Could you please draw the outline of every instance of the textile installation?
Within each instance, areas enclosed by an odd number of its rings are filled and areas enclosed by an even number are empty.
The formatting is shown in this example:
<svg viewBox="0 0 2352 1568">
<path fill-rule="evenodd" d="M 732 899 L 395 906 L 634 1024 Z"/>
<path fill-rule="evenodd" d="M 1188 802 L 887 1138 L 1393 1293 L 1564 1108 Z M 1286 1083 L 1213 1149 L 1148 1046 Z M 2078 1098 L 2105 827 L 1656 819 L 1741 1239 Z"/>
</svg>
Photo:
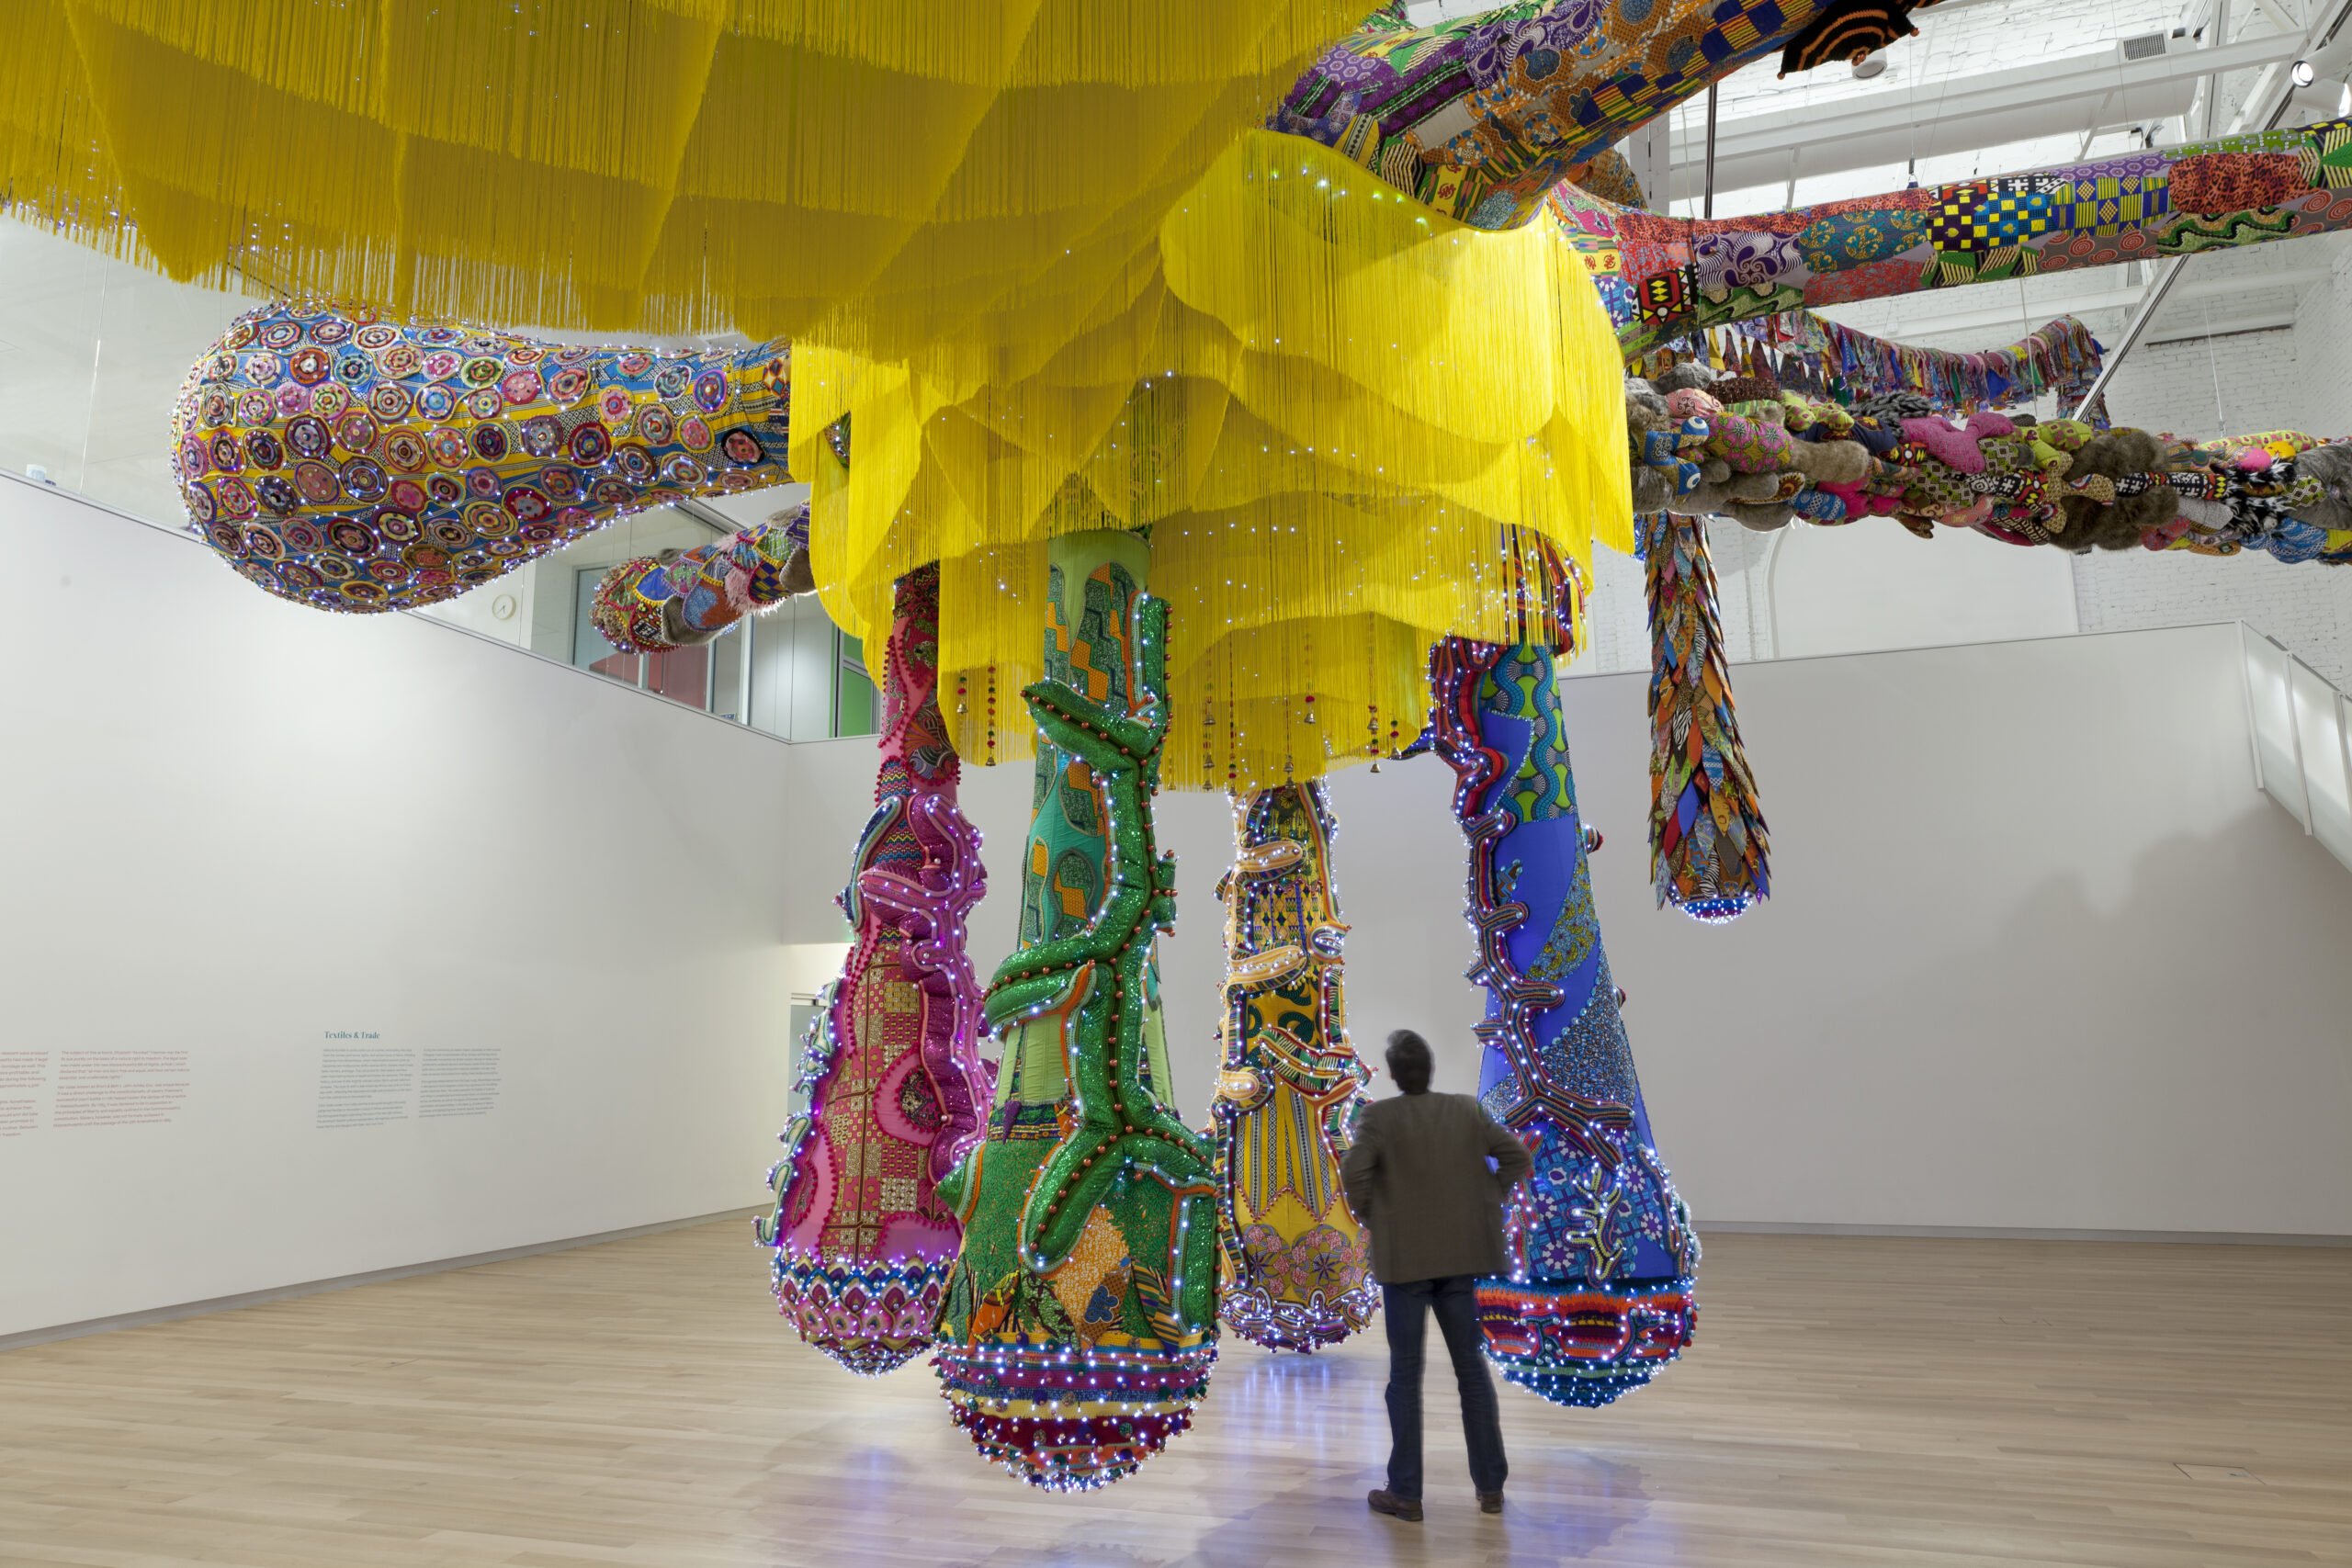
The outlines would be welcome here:
<svg viewBox="0 0 2352 1568">
<path fill-rule="evenodd" d="M 1559 1404 L 1602 1404 L 1646 1382 L 1690 1344 L 1698 1310 L 1691 1292 L 1700 1249 L 1688 1215 L 1656 1150 L 1592 899 L 1585 829 L 1578 816 L 1552 649 L 1538 644 L 1502 648 L 1451 638 L 1433 653 L 1433 748 L 1456 773 L 1454 808 L 1469 842 L 1469 916 L 1478 954 L 1469 976 L 1487 992 L 1478 1095 L 1496 1118 L 1529 1143 L 1536 1166 L 1517 1197 L 1508 1229 L 1511 1274 L 1480 1281 L 1476 1300 L 1489 1355 L 1509 1379 Z"/>
<path fill-rule="evenodd" d="M 2188 255 L 2339 230 L 2352 224 L 2352 120 L 2338 119 L 2164 149 L 2149 149 L 2032 173 L 1972 179 L 1728 220 L 1685 220 L 1615 206 L 1565 184 L 1552 189 L 1547 206 L 1592 268 L 1629 359 L 1700 329 L 1807 308 L 2125 262 Z"/>
<path fill-rule="evenodd" d="M 1609 5 L 1582 0 L 1544 5 L 1524 0 L 1421 29 L 1405 23 L 1402 6 L 1385 6 L 1351 38 L 1330 47 L 1283 99 L 1270 126 L 1330 146 L 1426 205 L 1479 228 L 1504 229 L 1524 221 L 1572 169 L 1639 126 L 1747 63 L 1838 23 L 1836 43 L 1804 58 L 1783 57 L 1783 73 L 1850 51 L 1870 28 L 1853 14 L 1900 20 L 1914 6 L 1847 0 L 1642 0 Z"/>
<path fill-rule="evenodd" d="M 172 276 L 366 301 L 394 315 L 441 314 L 612 332 L 786 335 L 900 357 L 916 352 L 1031 351 L 1080 330 L 1097 301 L 1122 288 L 1168 209 L 1329 40 L 1357 25 L 1364 0 L 965 0 L 943 6 L 894 0 L 524 0 L 496 5 L 322 4 L 318 0 L 204 0 L 181 4 L 20 0 L 7 8 L 10 58 L 40 67 L 0 72 L 0 199 L 8 209 Z"/>
<path fill-rule="evenodd" d="M 1910 30 L 1905 0 L 1532 0 L 1425 28 L 1331 0 L 976 0 L 954 7 L 562 0 L 471 7 L 222 0 L 203 7 L 28 0 L 10 42 L 43 70 L 0 73 L 0 187 L 6 208 L 178 276 L 256 276 L 368 307 L 265 306 L 193 370 L 175 418 L 175 463 L 195 527 L 259 587 L 316 608 L 379 612 L 449 598 L 637 508 L 802 479 L 808 512 L 608 575 L 594 615 L 622 647 L 680 647 L 806 590 L 851 634 L 891 647 L 877 804 L 844 898 L 858 941 L 818 1023 L 768 1221 L 779 1303 L 804 1335 L 861 1371 L 896 1365 L 929 1342 L 953 1417 L 983 1452 L 1039 1485 L 1085 1488 L 1128 1474 L 1190 1421 L 1225 1321 L 1261 1343 L 1311 1348 L 1363 1321 L 1362 1241 L 1329 1177 L 1363 1074 L 1345 1044 L 1322 773 L 1402 750 L 1425 726 L 1456 773 L 1485 1019 L 1481 1096 L 1538 1151 L 1512 1213 L 1513 1271 L 1479 1292 L 1490 1350 L 1510 1377 L 1563 1404 L 1601 1404 L 1645 1382 L 1690 1341 L 1697 1243 L 1655 1150 L 1595 919 L 1554 668 L 1573 645 L 1596 542 L 1645 556 L 1653 639 L 1653 880 L 1665 903 L 1726 919 L 1770 891 L 1766 830 L 1738 739 L 1700 517 L 1969 528 L 2011 543 L 2352 558 L 2352 450 L 2288 431 L 2200 446 L 1988 412 L 2010 369 L 1893 361 L 1980 406 L 1955 425 L 1922 387 L 1880 388 L 1851 407 L 1650 355 L 1694 333 L 1812 306 L 2352 228 L 2352 121 L 1722 221 L 1674 220 L 1563 182 L 1634 127 L 1775 49 L 1790 69 L 1846 57 Z M 1170 1109 L 1153 943 L 1173 906 L 1149 811 L 1162 775 L 1238 800 L 1239 863 L 1225 886 L 1232 969 L 1215 1136 L 1193 1133 Z M 1021 944 L 977 1006 L 1004 1054 L 988 1116 L 962 924 L 980 888 L 956 769 L 1034 753 L 1038 782 L 1022 883 Z M 499 321 L 776 337 L 741 353 L 561 348 L 502 332 L 391 321 L 439 310 Z M 526 122 L 504 115 L 510 82 L 538 84 Z"/>
<path fill-rule="evenodd" d="M 1154 585 L 1180 634 L 1169 655 L 1171 702 L 1184 719 L 1163 761 L 1171 787 L 1250 790 L 1379 756 L 1392 727 L 1409 739 L 1426 713 L 1426 648 L 1439 635 L 1564 637 L 1595 540 L 1630 550 L 1634 533 L 1620 475 L 1622 353 L 1579 253 L 1542 224 L 1492 233 L 1433 214 L 1317 143 L 1251 130 L 1191 188 L 1159 230 L 1158 274 L 1118 321 L 1024 377 L 974 385 L 796 344 L 793 472 L 811 485 L 814 568 L 826 610 L 853 636 L 873 624 L 888 584 L 913 564 L 939 561 L 944 671 L 998 703 L 973 702 L 952 733 L 962 754 L 978 761 L 1024 756 L 1032 737 L 1009 697 L 1035 676 L 1046 552 L 1057 534 L 1102 522 L 1152 529 Z M 857 461 L 842 463 L 825 434 L 846 415 Z"/>
<path fill-rule="evenodd" d="M 606 641 L 621 651 L 654 652 L 711 641 L 745 615 L 757 614 L 814 589 L 808 560 L 808 513 L 805 505 L 719 542 L 664 557 L 640 557 L 616 565 L 599 582 L 593 606 L 594 624 Z"/>
<path fill-rule="evenodd" d="M 1342 946 L 1347 928 L 1340 919 L 1329 855 L 1336 828 L 1319 780 L 1233 796 L 1237 860 L 1217 887 L 1226 914 L 1223 1057 L 1215 1102 L 1223 1272 L 1220 1315 L 1226 1327 L 1268 1348 L 1307 1351 L 1333 1344 L 1365 1325 L 1378 1303 L 1364 1233 L 1344 1200 L 1338 1167 L 1369 1076 L 1346 1036 L 1342 994 Z"/>
<path fill-rule="evenodd" d="M 1960 423 L 1930 412 L 1924 400 L 1881 399 L 1850 409 L 1790 393 L 1726 404 L 1713 394 L 1725 378 L 1701 365 L 1680 364 L 1653 382 L 1627 381 L 1628 431 L 1634 502 L 1643 512 L 1725 515 L 1755 528 L 1775 529 L 1794 519 L 1838 525 L 1883 515 L 1925 538 L 1945 528 L 1971 530 L 2009 544 L 2070 548 L 2188 550 L 2217 556 L 2256 550 L 2286 563 L 2352 561 L 2352 446 L 2287 430 L 2191 443 L 2121 427 L 2100 430 L 2082 421 L 1981 412 Z"/>
<path fill-rule="evenodd" d="M 965 1232 L 939 1321 L 934 1364 L 955 1418 L 983 1453 L 1031 1483 L 1056 1490 L 1097 1487 L 1129 1472 L 1188 1425 L 1215 1360 L 1217 1248 L 1214 1152 L 1164 1102 L 1168 1071 L 1153 942 L 1174 922 L 1173 859 L 1156 851 L 1150 810 L 1169 716 L 1164 694 L 1167 605 L 1144 592 L 1150 547 L 1133 533 L 1098 530 L 1058 536 L 1053 546 L 1044 677 L 1022 694 L 1039 727 L 1035 810 L 1023 866 L 1019 950 L 1000 967 L 985 996 L 985 1019 L 1004 1043 L 996 1100 L 984 1137 L 939 1189 Z"/>
<path fill-rule="evenodd" d="M 890 1371 L 928 1347 L 960 1239 L 959 1225 L 937 1190 L 941 1180 L 978 1137 L 990 1082 L 977 1049 L 980 991 L 965 950 L 966 920 L 985 889 L 977 832 L 956 806 L 960 762 L 945 738 L 937 695 L 936 573 L 921 570 L 904 579 L 880 673 L 885 709 L 875 808 L 860 838 L 841 905 L 856 932 L 841 977 L 825 993 L 803 1068 L 808 1111 L 785 1131 L 786 1156 L 769 1174 L 775 1207 L 756 1227 L 760 1242 L 776 1249 L 772 1282 L 782 1311 L 804 1339 L 861 1374 Z"/>
</svg>

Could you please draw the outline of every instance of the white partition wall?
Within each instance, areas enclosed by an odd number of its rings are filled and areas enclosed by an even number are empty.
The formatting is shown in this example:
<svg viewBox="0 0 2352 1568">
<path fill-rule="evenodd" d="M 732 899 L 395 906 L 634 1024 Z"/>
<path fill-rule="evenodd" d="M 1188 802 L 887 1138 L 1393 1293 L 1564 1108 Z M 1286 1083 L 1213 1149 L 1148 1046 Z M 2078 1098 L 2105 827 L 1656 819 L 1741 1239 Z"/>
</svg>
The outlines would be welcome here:
<svg viewBox="0 0 2352 1568">
<path fill-rule="evenodd" d="M 1641 681 L 1619 676 L 1573 685 L 1570 713 L 1586 811 L 1619 838 L 1598 863 L 1602 917 L 1660 1140 L 1701 1221 L 2347 1236 L 2352 1224 L 2352 876 L 2254 786 L 2237 628 L 2221 626 L 1753 665 L 1732 672 L 1774 847 L 1774 896 L 1765 908 L 1718 931 L 1652 908 L 1642 859 Z"/>
<path fill-rule="evenodd" d="M 322 615 L 262 596 L 198 546 L 31 486 L 0 480 L 0 546 L 16 574 L 13 672 L 0 686 L 0 1335 L 752 1205 L 785 1106 L 790 985 L 781 942 L 797 876 L 778 818 L 789 784 L 784 743 L 421 619 Z M 743 1288 L 761 1290 L 762 1260 L 746 1237 Z"/>
</svg>

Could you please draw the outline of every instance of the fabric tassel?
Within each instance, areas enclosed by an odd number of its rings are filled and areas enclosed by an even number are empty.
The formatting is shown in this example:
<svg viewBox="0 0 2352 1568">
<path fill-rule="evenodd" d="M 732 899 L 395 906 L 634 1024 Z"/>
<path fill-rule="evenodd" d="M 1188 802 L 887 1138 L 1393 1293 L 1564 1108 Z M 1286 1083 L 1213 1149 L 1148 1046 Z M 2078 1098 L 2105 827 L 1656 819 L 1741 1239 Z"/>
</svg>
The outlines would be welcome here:
<svg viewBox="0 0 2352 1568">
<path fill-rule="evenodd" d="M 1738 731 L 1718 615 L 1716 581 L 1707 550 L 1704 519 L 1661 512 L 1645 517 L 1644 548 L 1653 657 L 1648 705 L 1651 728 L 1651 866 L 1657 901 L 1707 922 L 1729 921 L 1769 895 L 1768 832 Z"/>
</svg>

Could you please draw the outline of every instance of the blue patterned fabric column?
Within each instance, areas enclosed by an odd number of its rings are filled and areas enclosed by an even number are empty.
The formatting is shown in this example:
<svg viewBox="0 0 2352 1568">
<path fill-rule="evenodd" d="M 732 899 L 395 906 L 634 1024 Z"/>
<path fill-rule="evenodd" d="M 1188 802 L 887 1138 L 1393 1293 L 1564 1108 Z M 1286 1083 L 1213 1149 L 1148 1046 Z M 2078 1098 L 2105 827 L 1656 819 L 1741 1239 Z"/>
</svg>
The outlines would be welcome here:
<svg viewBox="0 0 2352 1568">
<path fill-rule="evenodd" d="M 1542 646 L 1498 647 L 1450 638 L 1433 653 L 1434 748 L 1456 771 L 1455 811 L 1469 840 L 1468 911 L 1479 954 L 1470 975 L 1487 993 L 1479 1093 L 1487 1109 L 1531 1145 L 1536 1164 L 1510 1214 L 1511 1275 L 1481 1281 L 1478 1306 L 1489 1354 L 1508 1378 L 1560 1404 L 1602 1404 L 1645 1382 L 1690 1342 L 1698 1241 L 1655 1146 L 1591 896 L 1587 834 L 1577 812 L 1553 651 Z"/>
</svg>

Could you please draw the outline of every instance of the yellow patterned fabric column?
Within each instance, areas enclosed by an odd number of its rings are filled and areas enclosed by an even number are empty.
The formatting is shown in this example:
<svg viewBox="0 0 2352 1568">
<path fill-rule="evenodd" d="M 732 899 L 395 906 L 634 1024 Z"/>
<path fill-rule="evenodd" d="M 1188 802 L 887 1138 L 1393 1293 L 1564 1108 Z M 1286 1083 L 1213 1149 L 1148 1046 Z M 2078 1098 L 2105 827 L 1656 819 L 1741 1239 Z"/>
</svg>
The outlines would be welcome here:
<svg viewBox="0 0 2352 1568">
<path fill-rule="evenodd" d="M 1233 1330 L 1269 1348 L 1313 1351 L 1365 1326 L 1376 1304 L 1365 1235 L 1345 1201 L 1338 1168 L 1367 1076 L 1344 1031 L 1341 949 L 1347 927 L 1340 920 L 1329 855 L 1335 829 L 1319 780 L 1259 791 L 1235 800 L 1236 863 L 1217 889 L 1227 909 L 1224 1055 L 1216 1103 L 1224 1269 L 1219 1316 Z"/>
</svg>

